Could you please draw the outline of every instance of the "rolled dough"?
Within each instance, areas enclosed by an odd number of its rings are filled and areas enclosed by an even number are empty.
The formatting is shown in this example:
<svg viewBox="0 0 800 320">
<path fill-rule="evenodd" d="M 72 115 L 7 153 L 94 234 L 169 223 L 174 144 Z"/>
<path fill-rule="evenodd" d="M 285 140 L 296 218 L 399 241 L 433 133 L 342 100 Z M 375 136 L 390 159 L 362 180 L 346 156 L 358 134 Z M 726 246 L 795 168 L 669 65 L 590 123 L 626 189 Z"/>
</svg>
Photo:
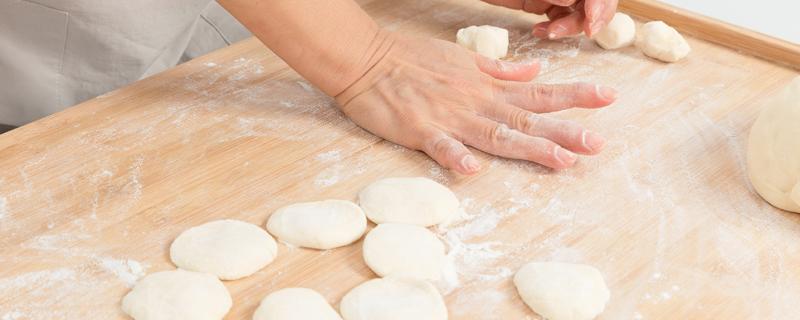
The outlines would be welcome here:
<svg viewBox="0 0 800 320">
<path fill-rule="evenodd" d="M 253 320 L 340 320 L 342 319 L 338 314 L 328 303 L 323 296 L 313 290 L 304 288 L 286 288 L 273 292 L 264 298 L 254 313 Z"/>
<path fill-rule="evenodd" d="M 340 310 L 342 317 L 347 320 L 447 320 L 447 312 L 445 303 L 435 287 L 426 281 L 387 277 L 388 278 L 373 279 L 365 282 L 355 287 L 342 298 L 340 305 Z"/>
<path fill-rule="evenodd" d="M 193 271 L 209 273 L 217 276 L 223 280 L 232 280 L 241 278 L 251 275 L 271 262 L 277 256 L 277 246 L 274 240 L 266 231 L 255 225 L 237 220 L 217 220 L 198 226 L 189 229 L 180 234 L 173 242 L 170 248 L 170 256 L 173 263 L 180 268 Z"/>
<path fill-rule="evenodd" d="M 747 158 L 748 171 L 751 182 L 757 192 L 767 201 L 774 206 L 784 210 L 800 213 L 800 77 L 797 77 L 781 92 L 768 102 L 751 128 L 748 145 Z"/>
<path fill-rule="evenodd" d="M 587 265 L 553 262 L 532 262 L 522 267 L 516 274 L 514 278 L 514 283 L 524 302 L 532 309 L 540 315 L 549 320 L 586 320 L 593 319 L 603 311 L 610 295 L 600 272 L 595 268 Z"/>
<path fill-rule="evenodd" d="M 268 231 L 282 241 L 292 245 L 324 250 L 348 245 L 357 240 L 363 235 L 366 229 L 366 217 L 362 209 L 353 202 L 341 200 L 327 200 L 323 201 L 311 202 L 293 204 L 279 209 L 271 215 L 266 226 Z"/>
<path fill-rule="evenodd" d="M 359 195 L 359 203 L 370 220 L 378 224 L 385 223 L 395 223 L 412 224 L 426 227 L 448 221 L 455 216 L 459 209 L 459 202 L 455 195 L 446 187 L 432 180 L 420 177 L 414 178 L 389 178 L 376 181 L 362 190 Z"/>
<path fill-rule="evenodd" d="M 430 231 L 422 226 L 388 223 L 379 225 L 368 233 L 363 244 L 363 256 L 366 263 L 380 277 L 393 276 L 422 279 L 435 281 L 440 279 L 446 257 L 444 244 Z"/>
<path fill-rule="evenodd" d="M 136 320 L 218 320 L 224 317 L 232 306 L 232 300 L 227 290 L 220 280 L 210 274 L 194 272 L 178 269 L 150 274 L 138 281 L 131 291 L 125 295 L 122 301 L 122 310 Z"/>
</svg>

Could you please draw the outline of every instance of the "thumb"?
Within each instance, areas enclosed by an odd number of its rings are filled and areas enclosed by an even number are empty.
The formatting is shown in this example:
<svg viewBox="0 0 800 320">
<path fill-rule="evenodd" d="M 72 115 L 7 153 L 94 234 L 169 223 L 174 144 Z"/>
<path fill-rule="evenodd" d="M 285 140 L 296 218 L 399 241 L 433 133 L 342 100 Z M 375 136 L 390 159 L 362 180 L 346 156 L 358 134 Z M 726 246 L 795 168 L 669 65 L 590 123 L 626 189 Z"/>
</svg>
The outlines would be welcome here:
<svg viewBox="0 0 800 320">
<path fill-rule="evenodd" d="M 477 67 L 483 72 L 499 80 L 505 80 L 526 82 L 531 80 L 536 77 L 540 70 L 540 65 L 538 61 L 518 62 L 511 62 L 492 59 L 486 57 L 479 54 L 475 54 Z"/>
</svg>

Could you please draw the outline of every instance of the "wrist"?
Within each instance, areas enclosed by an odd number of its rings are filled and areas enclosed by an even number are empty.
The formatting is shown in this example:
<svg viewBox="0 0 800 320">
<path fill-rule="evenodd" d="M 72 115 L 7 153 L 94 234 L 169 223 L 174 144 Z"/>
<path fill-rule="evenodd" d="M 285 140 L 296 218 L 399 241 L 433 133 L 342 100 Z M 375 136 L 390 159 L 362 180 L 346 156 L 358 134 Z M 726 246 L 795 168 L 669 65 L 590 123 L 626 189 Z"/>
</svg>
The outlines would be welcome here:
<svg viewBox="0 0 800 320">
<path fill-rule="evenodd" d="M 322 90 L 338 100 L 340 96 L 361 79 L 371 70 L 384 58 L 396 41 L 396 37 L 394 33 L 377 27 L 367 41 L 359 46 L 361 50 L 354 52 L 355 54 L 342 64 L 337 74 L 332 75 L 331 82 L 329 86 L 329 90 Z"/>
</svg>

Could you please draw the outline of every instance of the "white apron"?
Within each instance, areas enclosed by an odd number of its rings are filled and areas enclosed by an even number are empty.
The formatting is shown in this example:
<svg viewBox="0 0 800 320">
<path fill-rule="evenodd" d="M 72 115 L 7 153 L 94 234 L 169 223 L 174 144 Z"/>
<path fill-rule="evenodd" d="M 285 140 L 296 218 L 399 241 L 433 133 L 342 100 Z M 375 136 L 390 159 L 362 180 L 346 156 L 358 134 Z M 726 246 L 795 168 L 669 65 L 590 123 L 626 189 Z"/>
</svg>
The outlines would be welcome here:
<svg viewBox="0 0 800 320">
<path fill-rule="evenodd" d="M 124 1 L 82 0 L 0 0 L 0 124 L 18 126 L 45 116 L 166 69 L 182 62 L 249 36 L 248 32 L 215 2 L 208 0 L 146 0 Z"/>
</svg>

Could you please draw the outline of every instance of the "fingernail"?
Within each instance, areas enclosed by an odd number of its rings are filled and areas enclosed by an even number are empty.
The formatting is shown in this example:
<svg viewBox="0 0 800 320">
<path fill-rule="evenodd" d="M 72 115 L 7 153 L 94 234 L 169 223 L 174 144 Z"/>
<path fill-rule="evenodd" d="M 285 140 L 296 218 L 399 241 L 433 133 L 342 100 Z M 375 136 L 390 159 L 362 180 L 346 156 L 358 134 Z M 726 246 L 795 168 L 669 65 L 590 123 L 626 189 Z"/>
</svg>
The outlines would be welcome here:
<svg viewBox="0 0 800 320">
<path fill-rule="evenodd" d="M 613 101 L 617 99 L 618 94 L 616 90 L 610 87 L 596 85 L 596 92 L 597 96 L 604 100 L 611 101 Z"/>
<path fill-rule="evenodd" d="M 584 147 L 594 152 L 598 152 L 602 150 L 606 142 L 604 138 L 585 129 L 582 134 L 582 143 Z"/>
<path fill-rule="evenodd" d="M 570 165 L 575 162 L 576 158 L 575 154 L 559 146 L 555 146 L 555 152 L 554 152 L 556 157 L 561 163 L 566 165 Z"/>
<path fill-rule="evenodd" d="M 462 158 L 461 165 L 466 171 L 471 172 L 475 172 L 479 170 L 480 170 L 480 165 L 476 158 L 471 155 L 467 155 Z"/>
<path fill-rule="evenodd" d="M 548 34 L 548 38 L 552 40 L 552 39 L 556 39 L 558 37 L 562 36 L 567 31 L 566 27 L 565 27 L 561 25 L 556 25 L 552 31 Z"/>
</svg>

